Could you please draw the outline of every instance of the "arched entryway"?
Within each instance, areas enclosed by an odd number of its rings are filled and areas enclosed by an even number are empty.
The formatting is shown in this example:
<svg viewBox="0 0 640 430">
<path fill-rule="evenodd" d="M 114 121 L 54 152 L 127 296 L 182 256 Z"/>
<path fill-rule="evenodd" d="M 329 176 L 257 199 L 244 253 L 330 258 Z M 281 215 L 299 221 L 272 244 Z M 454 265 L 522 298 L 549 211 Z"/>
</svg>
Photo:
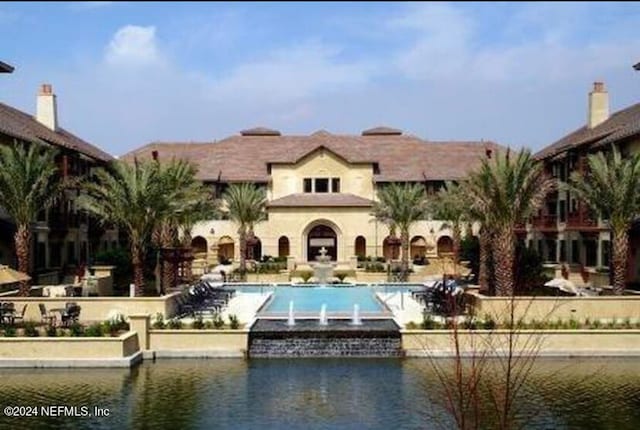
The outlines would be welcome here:
<svg viewBox="0 0 640 430">
<path fill-rule="evenodd" d="M 394 236 L 387 236 L 383 242 L 383 255 L 386 260 L 395 260 L 399 259 L 401 243 L 400 244 L 400 239 Z"/>
<path fill-rule="evenodd" d="M 334 229 L 324 224 L 317 224 L 307 233 L 307 261 L 315 261 L 320 252 L 321 248 L 325 248 L 328 256 L 330 256 L 332 261 L 337 261 L 337 248 L 338 246 L 337 235 Z"/>
<path fill-rule="evenodd" d="M 228 236 L 224 236 L 219 239 L 218 244 L 218 258 L 221 263 L 229 262 L 229 260 L 233 260 L 234 256 L 234 242 L 232 238 Z"/>
<path fill-rule="evenodd" d="M 206 239 L 201 236 L 197 236 L 192 239 L 191 244 L 192 252 L 195 254 L 206 254 L 207 252 L 207 243 Z"/>
<path fill-rule="evenodd" d="M 281 236 L 278 241 L 278 257 L 286 257 L 290 255 L 290 246 L 289 239 L 285 236 Z"/>
<path fill-rule="evenodd" d="M 355 255 L 359 257 L 365 257 L 366 255 L 366 241 L 365 237 L 361 236 L 357 236 L 355 240 Z"/>
<path fill-rule="evenodd" d="M 450 236 L 443 236 L 438 239 L 437 244 L 437 252 L 439 256 L 451 254 L 453 253 L 453 242 Z"/>
<path fill-rule="evenodd" d="M 246 249 L 246 253 L 245 258 L 249 260 L 253 260 L 257 261 L 261 260 L 262 256 L 262 247 L 261 240 L 257 236 L 253 236 L 253 241 L 248 240 Z"/>
<path fill-rule="evenodd" d="M 414 236 L 410 242 L 410 258 L 415 260 L 424 258 L 426 256 L 427 246 L 426 239 L 422 236 Z"/>
</svg>

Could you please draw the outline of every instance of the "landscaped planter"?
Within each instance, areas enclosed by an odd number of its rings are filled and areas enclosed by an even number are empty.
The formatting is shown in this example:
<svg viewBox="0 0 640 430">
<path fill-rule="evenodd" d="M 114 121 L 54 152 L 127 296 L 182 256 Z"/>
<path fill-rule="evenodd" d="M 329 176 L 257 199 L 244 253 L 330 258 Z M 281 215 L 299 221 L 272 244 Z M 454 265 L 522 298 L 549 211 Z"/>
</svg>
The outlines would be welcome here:
<svg viewBox="0 0 640 430">
<path fill-rule="evenodd" d="M 630 330 L 520 330 L 516 331 L 514 352 L 532 351 L 539 345 L 539 355 L 557 356 L 571 356 L 575 355 L 596 356 L 640 355 L 640 330 L 632 329 Z M 408 356 L 454 356 L 453 330 L 401 330 L 402 344 Z M 471 331 L 460 329 L 458 333 L 460 348 L 463 354 L 468 354 L 474 351 L 491 350 L 504 350 L 508 338 L 509 332 L 505 330 L 479 330 Z M 488 344 L 493 346 L 486 350 Z"/>
</svg>

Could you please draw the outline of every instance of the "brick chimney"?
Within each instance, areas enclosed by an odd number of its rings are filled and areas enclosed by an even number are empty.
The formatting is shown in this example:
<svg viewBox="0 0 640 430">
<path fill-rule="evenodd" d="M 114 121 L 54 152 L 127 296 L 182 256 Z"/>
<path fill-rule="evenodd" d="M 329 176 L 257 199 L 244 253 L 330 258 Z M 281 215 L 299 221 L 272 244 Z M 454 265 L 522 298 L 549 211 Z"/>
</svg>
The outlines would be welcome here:
<svg viewBox="0 0 640 430">
<path fill-rule="evenodd" d="M 39 90 L 37 98 L 37 106 L 36 117 L 37 121 L 54 131 L 58 129 L 57 108 L 56 97 L 53 91 L 51 84 L 42 84 Z"/>
<path fill-rule="evenodd" d="M 609 118 L 609 98 L 603 82 L 594 82 L 593 89 L 589 94 L 588 119 L 587 126 L 592 129 L 605 121 Z"/>
</svg>

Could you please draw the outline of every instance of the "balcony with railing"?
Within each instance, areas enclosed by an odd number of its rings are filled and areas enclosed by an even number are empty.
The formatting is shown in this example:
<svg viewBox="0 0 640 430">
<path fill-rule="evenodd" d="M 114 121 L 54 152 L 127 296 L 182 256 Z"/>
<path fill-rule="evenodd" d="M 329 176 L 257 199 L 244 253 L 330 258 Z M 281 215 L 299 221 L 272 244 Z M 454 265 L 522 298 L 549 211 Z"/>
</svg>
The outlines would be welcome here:
<svg viewBox="0 0 640 430">
<path fill-rule="evenodd" d="M 554 214 L 544 214 L 532 218 L 532 225 L 534 229 L 544 230 L 557 229 L 558 216 Z"/>
</svg>

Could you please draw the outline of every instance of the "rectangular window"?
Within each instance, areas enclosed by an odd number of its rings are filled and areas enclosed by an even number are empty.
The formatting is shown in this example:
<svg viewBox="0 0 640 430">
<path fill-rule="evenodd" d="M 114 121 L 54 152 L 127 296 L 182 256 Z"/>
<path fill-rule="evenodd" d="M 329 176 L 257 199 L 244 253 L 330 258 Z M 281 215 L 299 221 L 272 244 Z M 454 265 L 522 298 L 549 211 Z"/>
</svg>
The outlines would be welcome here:
<svg viewBox="0 0 640 430">
<path fill-rule="evenodd" d="M 580 264 L 579 245 L 578 240 L 572 240 L 571 245 L 571 262 L 573 263 Z"/>
<path fill-rule="evenodd" d="M 566 222 L 566 200 L 560 200 L 559 211 L 559 218 L 560 222 Z"/>
<path fill-rule="evenodd" d="M 41 269 L 45 268 L 46 262 L 46 244 L 43 242 L 37 242 L 35 255 L 35 259 L 36 269 Z"/>
<path fill-rule="evenodd" d="M 584 246 L 586 255 L 585 256 L 585 265 L 591 267 L 595 267 L 597 264 L 597 240 L 584 240 Z"/>
<path fill-rule="evenodd" d="M 304 178 L 303 183 L 303 188 L 305 193 L 311 193 L 312 191 L 312 179 L 310 178 Z"/>
<path fill-rule="evenodd" d="M 67 242 L 67 262 L 70 263 L 75 263 L 76 261 L 75 242 Z"/>
<path fill-rule="evenodd" d="M 605 267 L 609 267 L 610 263 L 610 241 L 605 240 L 603 241 L 602 242 L 602 265 Z"/>
<path fill-rule="evenodd" d="M 315 192 L 318 193 L 328 193 L 329 191 L 329 179 L 327 178 L 316 178 L 315 181 Z"/>
<path fill-rule="evenodd" d="M 565 240 L 561 240 L 559 241 L 560 251 L 560 255 L 559 262 L 566 262 L 567 258 L 565 257 L 567 256 L 566 249 L 566 242 Z"/>
<path fill-rule="evenodd" d="M 557 258 L 556 247 L 556 241 L 554 240 L 548 240 L 546 241 L 547 249 L 547 259 L 545 260 L 552 262 L 556 262 Z"/>
<path fill-rule="evenodd" d="M 339 193 L 340 191 L 340 178 L 332 178 L 331 181 L 331 191 L 334 193 Z"/>
<path fill-rule="evenodd" d="M 50 258 L 49 267 L 60 267 L 61 265 L 62 244 L 58 243 L 51 243 L 49 244 L 49 248 Z"/>
</svg>

